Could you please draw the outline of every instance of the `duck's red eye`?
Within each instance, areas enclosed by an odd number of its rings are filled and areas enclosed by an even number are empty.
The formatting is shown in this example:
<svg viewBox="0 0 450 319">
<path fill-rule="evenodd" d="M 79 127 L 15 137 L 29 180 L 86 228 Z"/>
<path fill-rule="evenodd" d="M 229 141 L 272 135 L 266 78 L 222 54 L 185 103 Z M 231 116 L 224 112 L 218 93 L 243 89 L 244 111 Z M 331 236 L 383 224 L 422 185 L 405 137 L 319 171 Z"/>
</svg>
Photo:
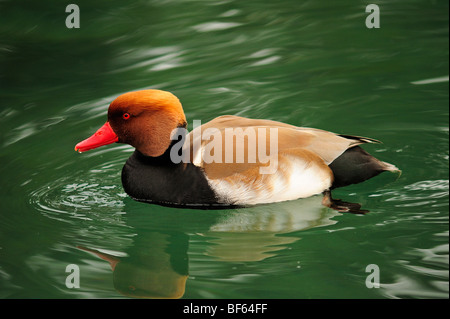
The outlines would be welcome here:
<svg viewBox="0 0 450 319">
<path fill-rule="evenodd" d="M 122 118 L 126 120 L 130 118 L 130 114 L 128 113 L 124 113 L 122 117 L 124 117 Z"/>
</svg>

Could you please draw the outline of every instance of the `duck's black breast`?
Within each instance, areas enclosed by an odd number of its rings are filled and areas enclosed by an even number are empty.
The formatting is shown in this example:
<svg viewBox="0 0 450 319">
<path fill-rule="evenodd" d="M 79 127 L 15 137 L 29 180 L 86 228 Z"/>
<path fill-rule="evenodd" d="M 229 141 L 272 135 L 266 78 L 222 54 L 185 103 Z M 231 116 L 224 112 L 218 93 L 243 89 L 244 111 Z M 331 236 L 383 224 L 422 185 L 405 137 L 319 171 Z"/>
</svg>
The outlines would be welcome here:
<svg viewBox="0 0 450 319">
<path fill-rule="evenodd" d="M 170 159 L 167 152 L 159 157 L 148 157 L 136 150 L 127 161 L 122 170 L 122 184 L 127 194 L 135 200 L 167 206 L 200 208 L 200 209 L 223 208 L 231 207 L 229 205 L 219 204 L 215 193 L 210 187 L 202 169 L 190 163 L 184 163 L 174 164 Z"/>
</svg>

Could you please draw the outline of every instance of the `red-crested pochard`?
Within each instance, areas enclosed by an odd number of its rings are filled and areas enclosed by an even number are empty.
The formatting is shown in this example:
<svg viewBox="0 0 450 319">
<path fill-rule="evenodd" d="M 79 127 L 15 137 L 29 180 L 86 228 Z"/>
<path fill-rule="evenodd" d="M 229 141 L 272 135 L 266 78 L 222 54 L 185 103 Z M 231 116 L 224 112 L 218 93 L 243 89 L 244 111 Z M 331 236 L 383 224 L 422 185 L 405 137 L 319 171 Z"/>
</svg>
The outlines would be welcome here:
<svg viewBox="0 0 450 319">
<path fill-rule="evenodd" d="M 76 151 L 82 152 L 116 142 L 129 144 L 136 149 L 124 166 L 122 172 L 122 184 L 127 194 L 135 200 L 170 206 L 208 209 L 245 206 L 299 199 L 323 193 L 325 205 L 341 211 L 361 212 L 360 205 L 347 203 L 332 199 L 330 191 L 335 188 L 362 182 L 386 171 L 399 172 L 394 165 L 378 160 L 358 146 L 367 143 L 380 143 L 373 139 L 355 136 L 336 134 L 318 129 L 298 127 L 270 120 L 251 119 L 229 115 L 218 117 L 188 133 L 185 129 L 187 124 L 181 103 L 176 96 L 168 92 L 159 90 L 141 90 L 120 95 L 109 105 L 108 120 L 94 135 L 74 146 Z"/>
</svg>

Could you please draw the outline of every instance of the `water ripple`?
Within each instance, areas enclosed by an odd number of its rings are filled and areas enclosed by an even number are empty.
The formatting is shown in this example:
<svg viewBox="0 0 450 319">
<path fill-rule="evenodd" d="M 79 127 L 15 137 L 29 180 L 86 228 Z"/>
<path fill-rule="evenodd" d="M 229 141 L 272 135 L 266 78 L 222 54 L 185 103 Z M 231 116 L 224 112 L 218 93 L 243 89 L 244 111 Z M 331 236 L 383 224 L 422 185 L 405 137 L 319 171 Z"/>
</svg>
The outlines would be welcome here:
<svg viewBox="0 0 450 319">
<path fill-rule="evenodd" d="M 78 172 L 69 176 L 65 176 L 47 183 L 32 191 L 29 196 L 29 203 L 45 216 L 54 219 L 65 222 L 70 222 L 74 219 L 89 220 L 100 218 L 108 220 L 116 213 L 121 214 L 121 209 L 124 207 L 123 200 L 126 196 L 122 188 L 118 183 L 120 180 L 120 170 L 115 163 L 108 162 L 92 169 L 88 172 Z"/>
<path fill-rule="evenodd" d="M 376 197 L 381 196 L 386 197 L 385 201 L 400 202 L 395 207 L 407 207 L 427 205 L 442 205 L 442 199 L 448 198 L 449 194 L 449 180 L 438 179 L 440 180 L 426 180 L 417 182 L 404 186 L 403 189 L 393 190 L 384 192 L 381 194 L 373 194 L 369 197 Z M 448 204 L 448 199 L 445 203 Z"/>
<path fill-rule="evenodd" d="M 448 269 L 449 257 L 449 244 L 441 244 L 428 249 L 423 249 L 415 248 L 410 254 L 420 258 L 413 261 L 405 260 L 398 260 L 397 262 L 403 270 L 401 275 L 396 275 L 393 283 L 385 283 L 381 285 L 384 294 L 391 298 L 402 298 L 406 297 L 427 298 L 448 298 L 449 294 L 449 273 Z M 428 280 L 429 277 L 433 280 Z"/>
<path fill-rule="evenodd" d="M 196 25 L 192 28 L 198 32 L 208 32 L 224 30 L 241 26 L 241 23 L 229 22 L 222 22 L 214 21 L 212 22 L 208 22 Z"/>
<path fill-rule="evenodd" d="M 55 116 L 44 119 L 40 121 L 31 121 L 27 123 L 21 125 L 13 129 L 6 134 L 6 140 L 3 145 L 4 147 L 8 146 L 33 135 L 39 133 L 44 130 L 65 120 L 67 118 L 63 116 Z M 9 116 L 9 114 L 15 114 L 13 113 L 6 113 L 5 116 Z"/>
</svg>

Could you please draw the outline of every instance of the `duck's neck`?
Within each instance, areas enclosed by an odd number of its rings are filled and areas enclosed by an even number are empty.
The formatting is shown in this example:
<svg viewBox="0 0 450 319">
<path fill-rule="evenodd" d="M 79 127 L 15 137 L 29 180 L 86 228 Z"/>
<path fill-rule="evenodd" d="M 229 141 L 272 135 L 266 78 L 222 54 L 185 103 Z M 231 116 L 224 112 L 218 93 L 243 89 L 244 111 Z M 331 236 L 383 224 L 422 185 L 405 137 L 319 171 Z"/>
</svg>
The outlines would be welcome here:
<svg viewBox="0 0 450 319">
<path fill-rule="evenodd" d="M 135 156 L 141 161 L 147 164 L 159 165 L 164 164 L 168 164 L 177 165 L 173 161 L 171 156 L 173 147 L 177 147 L 173 151 L 177 151 L 180 157 L 182 148 L 180 144 L 178 144 L 183 142 L 181 141 L 186 141 L 186 137 L 187 131 L 185 128 L 186 124 L 180 125 L 176 135 L 173 136 L 177 138 L 172 140 L 169 146 L 166 150 L 162 155 L 156 157 L 152 156 L 147 156 L 137 149 L 135 151 Z"/>
</svg>

